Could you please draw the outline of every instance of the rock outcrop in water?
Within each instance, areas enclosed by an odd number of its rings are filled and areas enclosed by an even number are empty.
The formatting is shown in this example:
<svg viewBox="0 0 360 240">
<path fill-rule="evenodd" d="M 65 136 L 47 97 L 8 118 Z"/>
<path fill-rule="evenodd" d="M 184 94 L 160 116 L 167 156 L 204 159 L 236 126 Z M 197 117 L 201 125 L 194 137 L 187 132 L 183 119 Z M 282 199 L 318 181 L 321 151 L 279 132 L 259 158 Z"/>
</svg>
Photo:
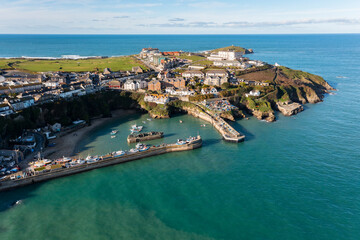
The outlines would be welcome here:
<svg viewBox="0 0 360 240">
<path fill-rule="evenodd" d="M 288 102 L 278 102 L 276 105 L 277 108 L 283 115 L 288 116 L 294 115 L 302 111 L 303 111 L 303 107 L 300 103 Z"/>
</svg>

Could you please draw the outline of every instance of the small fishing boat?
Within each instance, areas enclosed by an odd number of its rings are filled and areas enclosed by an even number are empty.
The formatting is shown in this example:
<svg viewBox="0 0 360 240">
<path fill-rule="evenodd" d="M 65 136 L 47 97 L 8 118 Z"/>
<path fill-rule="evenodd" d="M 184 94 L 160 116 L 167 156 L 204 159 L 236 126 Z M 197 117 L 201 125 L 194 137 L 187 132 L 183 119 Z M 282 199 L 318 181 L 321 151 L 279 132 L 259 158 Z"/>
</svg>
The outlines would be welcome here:
<svg viewBox="0 0 360 240">
<path fill-rule="evenodd" d="M 112 153 L 113 157 L 119 157 L 125 154 L 125 151 L 119 150 L 121 151 L 116 151 Z"/>
<path fill-rule="evenodd" d="M 16 201 L 11 204 L 12 207 L 18 205 L 22 204 L 22 200 L 18 200 Z"/>
<path fill-rule="evenodd" d="M 130 130 L 133 134 L 134 133 L 142 131 L 143 127 L 144 126 L 138 126 L 135 124 L 136 125 L 132 125 Z"/>
<path fill-rule="evenodd" d="M 179 145 L 183 145 L 187 143 L 187 142 L 181 139 L 178 139 L 176 144 Z"/>
<path fill-rule="evenodd" d="M 148 150 L 150 147 L 148 147 L 148 146 L 141 143 L 138 143 L 136 146 L 137 149 L 141 152 Z"/>
<path fill-rule="evenodd" d="M 145 124 L 146 124 L 146 121 L 141 121 Z"/>
<path fill-rule="evenodd" d="M 113 135 L 111 137 L 112 139 L 116 137 L 117 136 Z"/>
<path fill-rule="evenodd" d="M 148 118 L 147 119 L 148 121 L 152 121 L 152 119 Z"/>
<path fill-rule="evenodd" d="M 98 156 L 95 156 L 93 157 L 89 155 L 90 156 L 87 156 L 85 160 L 87 163 L 91 163 L 96 162 L 99 160 Z"/>
<path fill-rule="evenodd" d="M 130 148 L 129 153 L 134 153 L 139 152 L 139 150 L 135 148 L 131 149 Z"/>
<path fill-rule="evenodd" d="M 183 123 L 183 121 L 181 120 L 178 121 L 181 123 Z"/>
<path fill-rule="evenodd" d="M 116 135 L 118 131 L 119 130 L 113 130 L 110 134 L 112 135 Z"/>
</svg>

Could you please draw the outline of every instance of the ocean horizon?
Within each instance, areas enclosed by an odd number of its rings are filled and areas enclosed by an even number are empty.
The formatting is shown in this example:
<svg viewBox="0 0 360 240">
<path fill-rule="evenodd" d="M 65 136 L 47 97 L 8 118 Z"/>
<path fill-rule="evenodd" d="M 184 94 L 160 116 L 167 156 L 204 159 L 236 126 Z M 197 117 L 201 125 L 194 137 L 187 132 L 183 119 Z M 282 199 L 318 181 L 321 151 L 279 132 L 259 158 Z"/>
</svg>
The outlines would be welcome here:
<svg viewBox="0 0 360 240">
<path fill-rule="evenodd" d="M 360 235 L 360 127 L 360 107 L 358 99 L 360 92 L 360 34 L 354 34 L 194 35 L 14 35 L 0 35 L 0 57 L 18 57 L 25 56 L 60 57 L 64 55 L 95 56 L 112 56 L 137 54 L 145 47 L 155 47 L 165 51 L 181 50 L 195 52 L 233 45 L 254 49 L 247 57 L 320 75 L 336 90 L 333 95 L 327 94 L 321 103 L 305 104 L 303 112 L 291 117 L 286 117 L 276 112 L 277 122 L 268 123 L 252 117 L 229 123 L 237 130 L 246 135 L 246 140 L 238 144 L 225 142 L 214 128 L 206 122 L 188 115 L 178 115 L 170 119 L 158 119 L 147 122 L 148 114 L 136 114 L 113 119 L 89 132 L 77 146 L 77 150 L 83 157 L 91 153 L 102 154 L 121 149 L 125 150 L 132 147 L 126 141 L 130 126 L 144 122 L 145 130 L 165 131 L 165 138 L 150 143 L 173 143 L 177 139 L 200 133 L 204 142 L 202 148 L 187 152 L 172 153 L 100 169 L 6 192 L 0 194 L 0 239 L 200 239 L 255 239 L 277 240 L 282 239 L 357 240 Z M 119 130 L 117 138 L 109 139 L 111 130 Z M 22 200 L 22 204 L 15 207 L 9 207 L 16 200 Z"/>
</svg>

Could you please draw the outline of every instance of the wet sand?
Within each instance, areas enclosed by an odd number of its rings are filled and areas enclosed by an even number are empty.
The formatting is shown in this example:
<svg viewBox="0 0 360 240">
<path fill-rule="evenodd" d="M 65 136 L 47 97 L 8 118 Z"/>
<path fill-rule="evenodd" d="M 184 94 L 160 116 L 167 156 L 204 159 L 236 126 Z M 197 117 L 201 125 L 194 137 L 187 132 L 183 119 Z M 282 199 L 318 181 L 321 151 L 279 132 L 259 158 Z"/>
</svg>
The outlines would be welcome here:
<svg viewBox="0 0 360 240">
<path fill-rule="evenodd" d="M 124 110 L 120 109 L 112 112 L 112 117 L 108 118 L 101 118 L 93 120 L 92 121 L 90 126 L 87 126 L 76 131 L 72 132 L 68 134 L 50 141 L 52 143 L 57 144 L 53 147 L 46 148 L 43 152 L 45 158 L 53 159 L 58 158 L 65 156 L 76 156 L 75 149 L 79 141 L 89 132 L 95 128 L 112 120 L 116 118 L 121 117 L 132 114 L 136 112 L 135 110 Z"/>
</svg>

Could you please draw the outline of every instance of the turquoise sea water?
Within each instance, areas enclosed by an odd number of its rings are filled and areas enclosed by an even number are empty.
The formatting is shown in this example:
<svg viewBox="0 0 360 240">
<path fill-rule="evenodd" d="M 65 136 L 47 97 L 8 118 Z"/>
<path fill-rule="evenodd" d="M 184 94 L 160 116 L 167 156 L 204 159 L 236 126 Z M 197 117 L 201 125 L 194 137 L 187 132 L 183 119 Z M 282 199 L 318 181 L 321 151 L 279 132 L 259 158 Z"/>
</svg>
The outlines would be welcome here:
<svg viewBox="0 0 360 240">
<path fill-rule="evenodd" d="M 143 124 L 148 130 L 163 130 L 166 134 L 166 138 L 152 143 L 167 142 L 199 133 L 204 137 L 203 148 L 189 152 L 168 154 L 92 171 L 9 192 L 0 193 L 0 239 L 275 239 L 334 239 L 338 240 L 360 239 L 360 100 L 360 35 L 255 35 L 241 36 L 107 36 L 125 42 L 132 38 L 135 45 L 159 47 L 169 50 L 177 49 L 202 50 L 231 44 L 254 48 L 256 52 L 252 58 L 280 64 L 321 75 L 338 90 L 335 95 L 328 95 L 321 104 L 305 105 L 305 111 L 294 117 L 284 117 L 279 115 L 276 123 L 266 123 L 252 118 L 235 122 L 233 126 L 247 135 L 245 143 L 235 144 L 222 141 L 214 128 L 202 121 L 186 115 L 178 116 L 171 119 L 147 121 L 148 115 L 136 115 L 113 120 L 109 123 L 94 130 L 79 144 L 78 149 L 83 155 L 108 152 L 113 150 L 129 148 L 126 139 L 131 123 Z M 57 36 L 68 39 L 53 44 L 49 39 L 45 46 L 54 44 L 53 51 L 36 52 L 37 55 L 47 56 L 60 54 L 101 55 L 114 55 L 129 54 L 129 49 L 135 50 L 134 45 L 123 46 L 113 43 L 99 49 L 75 51 L 78 36 Z M 65 53 L 57 50 L 67 41 L 73 50 Z M 14 201 L 22 198 L 24 204 L 11 208 L 7 207 Z M 30 55 L 31 46 L 23 41 L 25 55 Z M 118 137 L 110 139 L 110 130 L 119 129 Z M 35 46 L 45 36 L 33 36 Z M 11 54 L 3 50 L 0 44 L 0 55 Z M 93 36 L 92 41 L 106 36 Z M 6 40 L 0 35 L 0 43 Z M 335 78 L 342 75 L 348 78 Z M 204 123 L 208 126 L 200 127 Z"/>
</svg>

